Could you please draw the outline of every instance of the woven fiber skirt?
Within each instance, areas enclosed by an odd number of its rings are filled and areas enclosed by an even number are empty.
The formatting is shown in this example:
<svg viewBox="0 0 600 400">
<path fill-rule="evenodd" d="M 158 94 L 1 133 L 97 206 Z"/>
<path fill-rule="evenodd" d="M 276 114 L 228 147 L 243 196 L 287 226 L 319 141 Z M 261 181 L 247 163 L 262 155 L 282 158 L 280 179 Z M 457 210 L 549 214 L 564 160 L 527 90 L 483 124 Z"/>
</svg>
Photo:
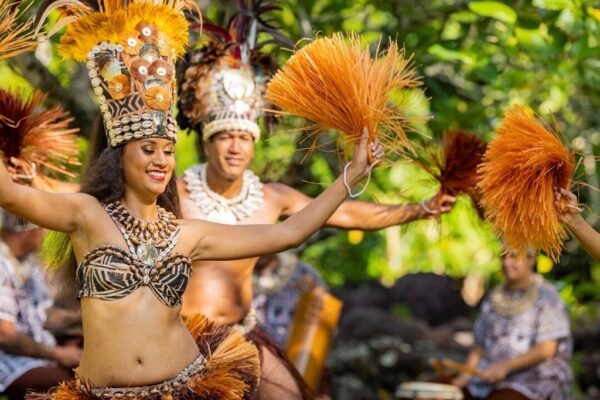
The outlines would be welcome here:
<svg viewBox="0 0 600 400">
<path fill-rule="evenodd" d="M 245 339 L 241 333 L 226 327 L 218 326 L 202 316 L 196 315 L 186 318 L 187 326 L 199 347 L 200 354 L 195 361 L 172 378 L 161 383 L 140 387 L 125 387 L 121 388 L 109 387 L 91 387 L 81 376 L 63 383 L 51 391 L 43 394 L 31 393 L 26 396 L 26 400 L 103 400 L 114 399 L 119 400 L 132 399 L 143 400 L 229 400 L 252 399 L 257 388 L 260 376 L 259 356 L 256 347 Z"/>
</svg>

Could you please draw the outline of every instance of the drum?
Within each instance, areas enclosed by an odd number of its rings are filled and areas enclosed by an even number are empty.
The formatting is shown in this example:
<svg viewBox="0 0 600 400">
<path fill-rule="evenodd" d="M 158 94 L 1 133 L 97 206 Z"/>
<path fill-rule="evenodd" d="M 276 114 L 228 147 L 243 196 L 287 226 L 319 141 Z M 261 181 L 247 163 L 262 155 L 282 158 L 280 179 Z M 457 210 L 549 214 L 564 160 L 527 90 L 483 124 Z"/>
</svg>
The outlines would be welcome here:
<svg viewBox="0 0 600 400">
<path fill-rule="evenodd" d="M 320 286 L 303 294 L 300 299 L 296 310 L 288 339 L 287 352 L 288 357 L 303 377 L 308 385 L 313 391 L 318 392 L 326 359 L 330 344 L 338 322 L 342 307 L 342 302 L 328 293 Z"/>
<path fill-rule="evenodd" d="M 451 385 L 425 382 L 419 382 L 418 381 L 402 383 L 396 390 L 395 397 L 398 400 L 405 400 L 409 399 L 416 400 L 463 400 L 464 398 L 463 394 L 460 388 Z"/>
</svg>

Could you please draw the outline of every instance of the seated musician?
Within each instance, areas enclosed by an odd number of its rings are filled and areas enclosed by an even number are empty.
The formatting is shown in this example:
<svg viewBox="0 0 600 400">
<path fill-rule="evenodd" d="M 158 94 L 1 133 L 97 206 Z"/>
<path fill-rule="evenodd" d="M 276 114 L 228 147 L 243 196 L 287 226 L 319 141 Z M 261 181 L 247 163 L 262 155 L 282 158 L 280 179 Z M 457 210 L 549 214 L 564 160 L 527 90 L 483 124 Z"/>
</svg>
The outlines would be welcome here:
<svg viewBox="0 0 600 400">
<path fill-rule="evenodd" d="M 504 278 L 504 283 L 493 289 L 482 303 L 479 317 L 475 323 L 474 332 L 476 345 L 469 354 L 467 361 L 468 365 L 481 371 L 480 377 L 467 374 L 460 374 L 452 383 L 465 389 L 466 399 L 555 400 L 565 400 L 570 398 L 569 393 L 572 376 L 570 365 L 572 350 L 572 342 L 567 311 L 555 288 L 544 281 L 542 277 L 534 272 L 536 264 L 536 254 L 531 250 L 524 259 L 519 260 L 514 254 L 508 253 L 502 256 L 502 271 Z"/>
<path fill-rule="evenodd" d="M 52 303 L 41 267 L 34 254 L 41 246 L 43 235 L 42 229 L 8 213 L 0 209 L 0 392 L 11 400 L 23 399 L 26 391 L 45 391 L 72 377 L 71 369 L 79 363 L 81 350 L 75 346 L 58 346 L 50 331 L 61 330 L 68 326 L 78 323 L 80 319 L 79 313 L 53 308 Z"/>
</svg>

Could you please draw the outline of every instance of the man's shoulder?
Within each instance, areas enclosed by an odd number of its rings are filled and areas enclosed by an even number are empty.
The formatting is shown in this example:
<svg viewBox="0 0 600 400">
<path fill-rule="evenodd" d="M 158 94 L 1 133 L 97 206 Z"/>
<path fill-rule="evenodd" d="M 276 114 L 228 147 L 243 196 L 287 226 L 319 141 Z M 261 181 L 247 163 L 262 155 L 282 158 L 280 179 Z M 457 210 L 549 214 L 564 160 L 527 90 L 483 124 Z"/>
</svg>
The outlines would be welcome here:
<svg viewBox="0 0 600 400">
<path fill-rule="evenodd" d="M 293 200 L 300 192 L 290 186 L 282 183 L 274 182 L 268 183 L 263 183 L 263 190 L 266 200 L 272 202 L 278 202 L 284 204 Z"/>
<path fill-rule="evenodd" d="M 203 163 L 198 163 L 192 165 L 187 168 L 177 177 L 176 182 L 178 190 L 180 196 L 189 194 L 188 185 L 199 185 L 200 181 L 199 171 Z"/>
<path fill-rule="evenodd" d="M 276 194 L 285 194 L 296 190 L 291 187 L 285 184 L 277 182 L 269 182 L 267 183 L 263 183 L 263 190 L 267 191 L 271 191 Z"/>
</svg>

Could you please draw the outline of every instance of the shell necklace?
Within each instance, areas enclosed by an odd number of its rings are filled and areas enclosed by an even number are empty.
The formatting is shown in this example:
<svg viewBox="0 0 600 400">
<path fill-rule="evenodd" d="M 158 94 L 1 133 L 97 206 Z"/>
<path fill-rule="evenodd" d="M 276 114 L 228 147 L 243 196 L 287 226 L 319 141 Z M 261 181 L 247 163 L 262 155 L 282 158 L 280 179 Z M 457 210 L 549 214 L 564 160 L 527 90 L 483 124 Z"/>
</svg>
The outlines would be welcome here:
<svg viewBox="0 0 600 400">
<path fill-rule="evenodd" d="M 258 177 L 251 170 L 244 170 L 242 188 L 239 194 L 232 198 L 226 198 L 211 190 L 207 182 L 206 164 L 198 164 L 187 169 L 184 173 L 184 179 L 187 185 L 189 196 L 208 221 L 229 224 L 235 224 L 239 221 L 250 216 L 258 210 L 264 201 L 263 185 Z"/>
<path fill-rule="evenodd" d="M 522 295 L 515 295 L 517 291 L 511 291 L 506 288 L 505 285 L 500 285 L 493 289 L 490 295 L 490 302 L 492 307 L 498 315 L 512 317 L 520 314 L 534 305 L 538 298 L 539 291 L 540 287 L 543 283 L 543 278 L 539 275 L 536 274 L 533 278 L 532 284 L 524 291 Z"/>
<path fill-rule="evenodd" d="M 160 259 L 170 252 L 176 243 L 180 228 L 175 222 L 175 215 L 158 206 L 158 221 L 147 221 L 136 218 L 130 214 L 124 205 L 119 201 L 103 205 L 109 215 L 115 222 L 123 236 L 133 257 L 139 259 L 147 265 L 154 265 L 156 260 Z"/>
</svg>

